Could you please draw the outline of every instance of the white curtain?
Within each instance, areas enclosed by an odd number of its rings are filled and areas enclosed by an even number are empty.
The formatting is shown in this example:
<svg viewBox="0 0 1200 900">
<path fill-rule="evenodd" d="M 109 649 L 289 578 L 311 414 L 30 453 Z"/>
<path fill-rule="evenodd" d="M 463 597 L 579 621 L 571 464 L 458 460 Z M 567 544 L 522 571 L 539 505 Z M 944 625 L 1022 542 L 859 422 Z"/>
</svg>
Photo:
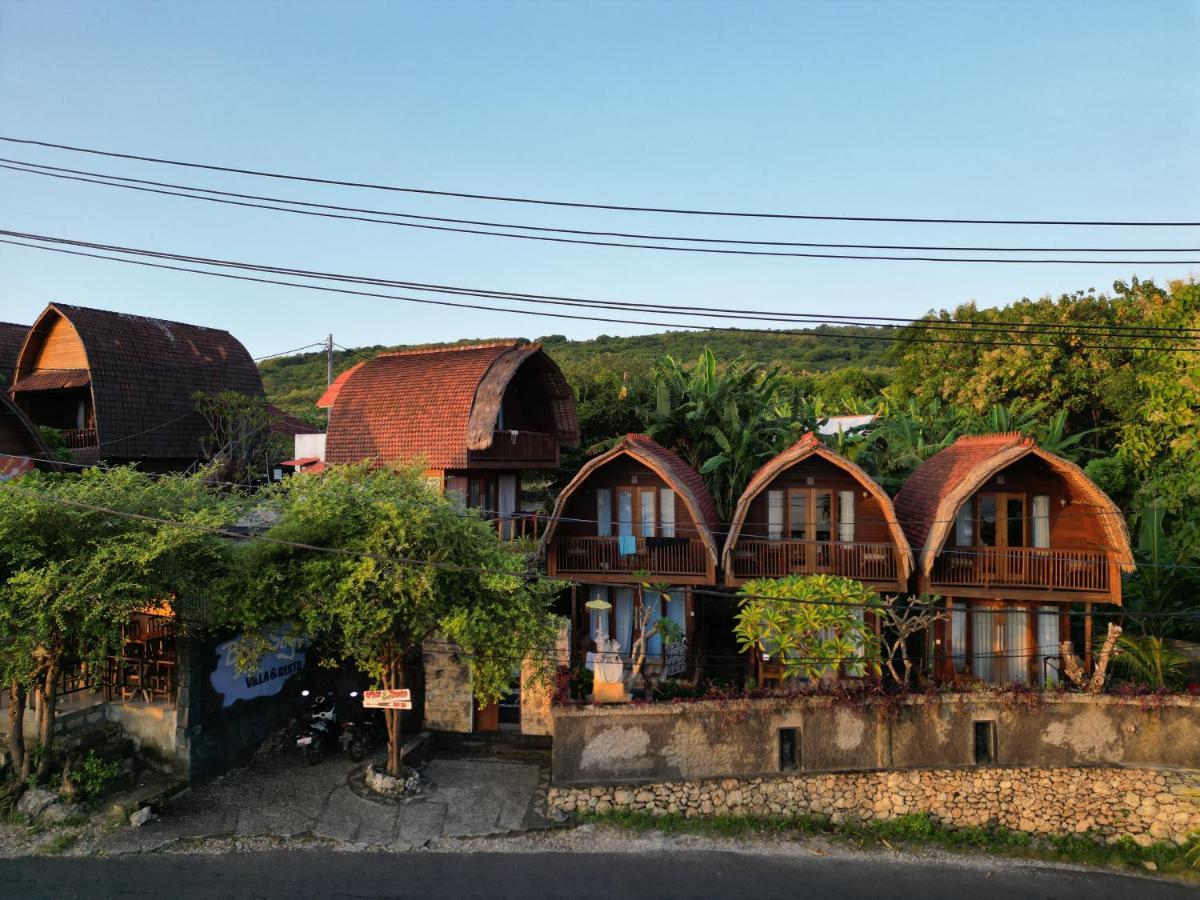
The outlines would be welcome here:
<svg viewBox="0 0 1200 900">
<path fill-rule="evenodd" d="M 768 494 L 768 539 L 773 540 L 779 540 L 783 537 L 784 495 L 784 490 L 770 490 Z"/>
<path fill-rule="evenodd" d="M 972 671 L 977 678 L 986 681 L 994 681 L 994 656 L 995 628 L 994 615 L 991 610 L 972 610 L 973 639 L 971 655 Z"/>
<path fill-rule="evenodd" d="M 950 653 L 953 669 L 958 672 L 964 671 L 966 667 L 967 653 L 967 609 L 955 607 L 950 610 Z"/>
<path fill-rule="evenodd" d="M 969 547 L 973 545 L 973 503 L 969 499 L 958 511 L 955 522 L 955 545 L 961 547 Z"/>
<path fill-rule="evenodd" d="M 656 518 L 655 513 L 655 494 L 650 491 L 640 492 L 640 503 L 641 537 L 653 537 L 655 533 Z"/>
<path fill-rule="evenodd" d="M 1006 676 L 1004 680 L 1008 683 L 1029 683 L 1029 658 L 1030 652 L 1028 636 L 1028 613 L 1025 607 L 1010 607 L 1005 610 L 1006 615 L 1005 628 L 1005 658 Z"/>
<path fill-rule="evenodd" d="M 1037 635 L 1038 669 L 1037 673 L 1038 681 L 1058 682 L 1057 658 L 1059 654 L 1059 609 L 1052 605 L 1045 605 L 1038 608 Z M 1047 665 L 1047 659 L 1054 661 Z"/>
<path fill-rule="evenodd" d="M 631 491 L 618 491 L 618 535 L 623 536 L 629 536 L 633 534 L 633 497 Z"/>
<path fill-rule="evenodd" d="M 659 490 L 659 519 L 661 535 L 665 537 L 675 537 L 675 492 L 667 487 Z"/>
<path fill-rule="evenodd" d="M 840 542 L 853 542 L 855 538 L 855 490 L 848 491 L 839 491 L 838 510 L 838 536 Z"/>
<path fill-rule="evenodd" d="M 634 588 L 614 588 L 613 593 L 613 600 L 615 619 L 615 637 L 620 644 L 622 656 L 628 657 L 631 650 L 634 612 Z"/>
<path fill-rule="evenodd" d="M 467 478 L 463 476 L 450 476 L 446 478 L 445 493 L 446 497 L 454 507 L 460 513 L 465 511 L 468 486 Z"/>
<path fill-rule="evenodd" d="M 1032 499 L 1032 546 L 1036 548 L 1050 548 L 1050 498 L 1046 495 L 1035 495 Z"/>
<path fill-rule="evenodd" d="M 596 493 L 597 503 L 596 517 L 597 523 L 597 536 L 607 537 L 612 535 L 612 521 L 611 488 L 598 488 Z"/>
<path fill-rule="evenodd" d="M 512 538 L 514 529 L 512 518 L 516 510 L 517 500 L 517 479 L 515 475 L 500 475 L 498 481 L 498 511 L 500 519 L 500 532 L 502 538 L 508 540 Z"/>
<path fill-rule="evenodd" d="M 681 630 L 685 628 L 684 611 L 685 613 L 684 592 L 680 589 L 673 589 L 668 592 L 670 599 L 666 605 L 666 617 L 674 621 L 680 626 Z M 663 653 L 662 635 L 656 634 L 647 641 L 647 658 L 658 657 Z M 656 611 L 662 609 L 662 599 L 661 592 L 655 591 L 646 591 L 644 599 L 647 604 L 656 603 Z"/>
</svg>

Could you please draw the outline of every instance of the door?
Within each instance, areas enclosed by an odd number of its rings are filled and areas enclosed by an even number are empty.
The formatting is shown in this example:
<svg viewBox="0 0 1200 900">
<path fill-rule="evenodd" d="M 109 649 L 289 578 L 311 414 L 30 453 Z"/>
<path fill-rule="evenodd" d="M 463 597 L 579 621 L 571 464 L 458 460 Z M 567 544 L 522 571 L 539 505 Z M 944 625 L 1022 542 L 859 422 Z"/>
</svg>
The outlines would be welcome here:
<svg viewBox="0 0 1200 900">
<path fill-rule="evenodd" d="M 979 570 L 986 582 L 1011 583 L 1023 583 L 1026 579 L 1027 560 L 1023 550 L 1026 544 L 1025 494 L 1009 493 L 983 493 L 978 496 L 978 516 L 977 531 L 980 547 L 994 548 L 993 552 L 980 554 Z"/>
<path fill-rule="evenodd" d="M 832 490 L 816 488 L 794 488 L 788 490 L 788 521 L 787 536 L 790 541 L 805 542 L 792 553 L 790 569 L 794 572 L 814 572 L 829 571 L 831 567 L 831 544 L 835 519 Z"/>
</svg>

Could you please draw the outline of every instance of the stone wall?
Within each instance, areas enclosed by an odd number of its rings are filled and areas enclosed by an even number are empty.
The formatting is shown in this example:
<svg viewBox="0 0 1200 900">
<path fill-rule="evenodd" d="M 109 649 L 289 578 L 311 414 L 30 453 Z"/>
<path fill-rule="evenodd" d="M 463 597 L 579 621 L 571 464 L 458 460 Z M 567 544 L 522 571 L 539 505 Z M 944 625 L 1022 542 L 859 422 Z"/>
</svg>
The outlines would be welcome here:
<svg viewBox="0 0 1200 900">
<path fill-rule="evenodd" d="M 552 680 L 548 682 L 539 682 L 532 677 L 536 669 L 534 662 L 528 659 L 523 662 L 521 670 L 521 733 L 528 735 L 554 735 L 554 721 L 552 711 L 552 696 L 555 685 Z M 570 626 L 568 620 L 562 619 L 560 623 L 554 649 L 554 664 L 559 667 L 569 666 Z"/>
<path fill-rule="evenodd" d="M 424 727 L 431 730 L 464 733 L 470 733 L 473 729 L 473 699 L 469 670 L 465 660 L 460 660 L 444 638 L 435 638 L 426 644 L 423 655 L 424 675 Z"/>
<path fill-rule="evenodd" d="M 1181 843 L 1200 826 L 1200 800 L 1193 796 L 1200 788 L 1200 773 L 1118 768 L 995 768 L 800 775 L 744 779 L 734 778 L 572 788 L 551 787 L 548 799 L 550 807 L 566 812 L 629 810 L 658 815 L 677 814 L 689 817 L 716 815 L 748 815 L 753 816 L 822 815 L 836 822 L 889 819 L 922 812 L 948 827 L 995 826 L 1037 834 L 1099 833 L 1111 841 L 1127 835 L 1143 847 L 1160 840 Z"/>
<path fill-rule="evenodd" d="M 976 765 L 976 724 L 991 722 L 994 735 L 992 763 L 1005 766 L 1068 767 L 1084 765 L 1112 765 L 1200 769 L 1200 698 L 1174 697 L 1162 701 L 1066 694 L 1024 696 L 984 693 L 907 698 L 896 705 L 838 700 L 825 696 L 719 702 L 569 707 L 555 707 L 553 777 L 556 785 L 585 785 L 621 781 L 662 781 L 722 777 L 750 777 L 781 773 L 780 731 L 792 728 L 799 747 L 798 771 L 842 771 L 970 766 Z"/>
</svg>

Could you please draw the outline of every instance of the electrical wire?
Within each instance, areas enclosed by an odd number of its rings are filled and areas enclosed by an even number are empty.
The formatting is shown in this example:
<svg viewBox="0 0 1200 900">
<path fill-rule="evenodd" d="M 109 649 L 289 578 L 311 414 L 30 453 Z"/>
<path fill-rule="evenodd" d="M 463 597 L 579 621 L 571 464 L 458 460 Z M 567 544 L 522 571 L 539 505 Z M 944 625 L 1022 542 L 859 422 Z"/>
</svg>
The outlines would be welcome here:
<svg viewBox="0 0 1200 900">
<path fill-rule="evenodd" d="M 68 179 L 111 187 L 129 187 L 135 184 L 217 196 L 334 211 L 413 220 L 573 235 L 710 244 L 841 249 L 903 250 L 956 252 L 1111 253 L 1128 254 L 1141 253 L 1198 253 L 1200 247 L 1119 247 L 969 246 L 937 245 L 840 243 L 721 238 L 578 229 L 423 215 L 411 213 L 304 201 L 265 195 L 248 194 L 184 184 L 120 176 L 108 173 L 54 166 L 23 160 L 0 157 L 0 169 L 54 177 L 72 175 L 85 177 Z"/>
<path fill-rule="evenodd" d="M 355 290 L 272 279 L 127 259 L 59 247 L 48 247 L 0 237 L 0 243 L 47 251 L 160 269 L 186 272 L 214 277 L 310 290 L 422 304 L 564 319 L 708 331 L 748 332 L 771 334 L 772 330 L 707 325 L 585 315 L 539 310 L 526 310 Z M 1054 346 L 1037 342 L 1003 341 L 992 339 L 976 340 L 930 337 L 848 334 L 834 332 L 804 331 L 807 336 L 848 340 L 899 341 L 903 343 L 938 343 L 971 345 L 981 347 L 1018 346 L 1045 348 Z M 1200 347 L 1168 347 L 1144 345 L 1095 345 L 1075 344 L 1063 349 L 1141 351 L 1172 351 L 1197 352 Z M 215 259 L 201 264 L 213 266 L 224 266 L 242 270 L 273 272 L 275 267 Z M 181 255 L 128 248 L 113 251 L 156 258 L 188 258 Z M 61 243 L 70 246 L 95 246 L 89 242 L 32 235 L 29 240 Z M 0 234 L 26 237 L 26 233 L 0 229 Z M 341 279 L 353 280 L 354 276 L 341 276 Z M 549 305 L 563 305 L 555 302 Z"/>
<path fill-rule="evenodd" d="M 291 208 L 282 206 L 104 181 L 50 172 L 39 172 L 0 164 L 0 169 L 8 169 L 51 177 L 235 206 L 268 210 L 329 219 L 346 220 L 441 232 L 506 238 L 551 243 L 705 254 L 869 261 L 1051 265 L 1194 265 L 1200 260 L 1113 260 L 1050 258 L 1043 259 L 987 257 L 900 256 L 874 254 L 846 254 L 788 251 L 732 249 L 714 247 L 680 246 L 536 235 L 445 225 L 436 225 L 376 218 L 354 214 Z"/>
<path fill-rule="evenodd" d="M 282 180 L 454 198 L 547 206 L 618 211 L 685 215 L 797 220 L 993 225 L 1164 227 L 1200 227 L 1200 221 L 1072 220 L 1066 219 L 931 218 L 907 216 L 824 215 L 810 214 L 747 212 L 637 205 L 627 205 L 554 200 L 515 196 L 406 187 L 340 179 L 293 175 L 270 171 L 202 163 L 112 151 L 10 136 L 0 136 L 0 141 L 99 156 Z"/>
</svg>

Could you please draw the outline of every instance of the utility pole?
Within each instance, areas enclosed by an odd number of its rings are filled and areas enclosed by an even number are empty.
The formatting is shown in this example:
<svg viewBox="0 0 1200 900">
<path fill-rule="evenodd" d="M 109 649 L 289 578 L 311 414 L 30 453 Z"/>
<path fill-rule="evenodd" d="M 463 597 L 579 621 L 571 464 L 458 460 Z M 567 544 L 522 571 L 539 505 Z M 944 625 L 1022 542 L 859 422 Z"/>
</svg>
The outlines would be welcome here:
<svg viewBox="0 0 1200 900">
<path fill-rule="evenodd" d="M 326 342 L 327 372 L 327 388 L 332 385 L 333 375 L 333 339 L 332 334 L 328 334 Z M 330 415 L 330 409 L 326 409 L 326 429 L 328 430 Z"/>
</svg>

